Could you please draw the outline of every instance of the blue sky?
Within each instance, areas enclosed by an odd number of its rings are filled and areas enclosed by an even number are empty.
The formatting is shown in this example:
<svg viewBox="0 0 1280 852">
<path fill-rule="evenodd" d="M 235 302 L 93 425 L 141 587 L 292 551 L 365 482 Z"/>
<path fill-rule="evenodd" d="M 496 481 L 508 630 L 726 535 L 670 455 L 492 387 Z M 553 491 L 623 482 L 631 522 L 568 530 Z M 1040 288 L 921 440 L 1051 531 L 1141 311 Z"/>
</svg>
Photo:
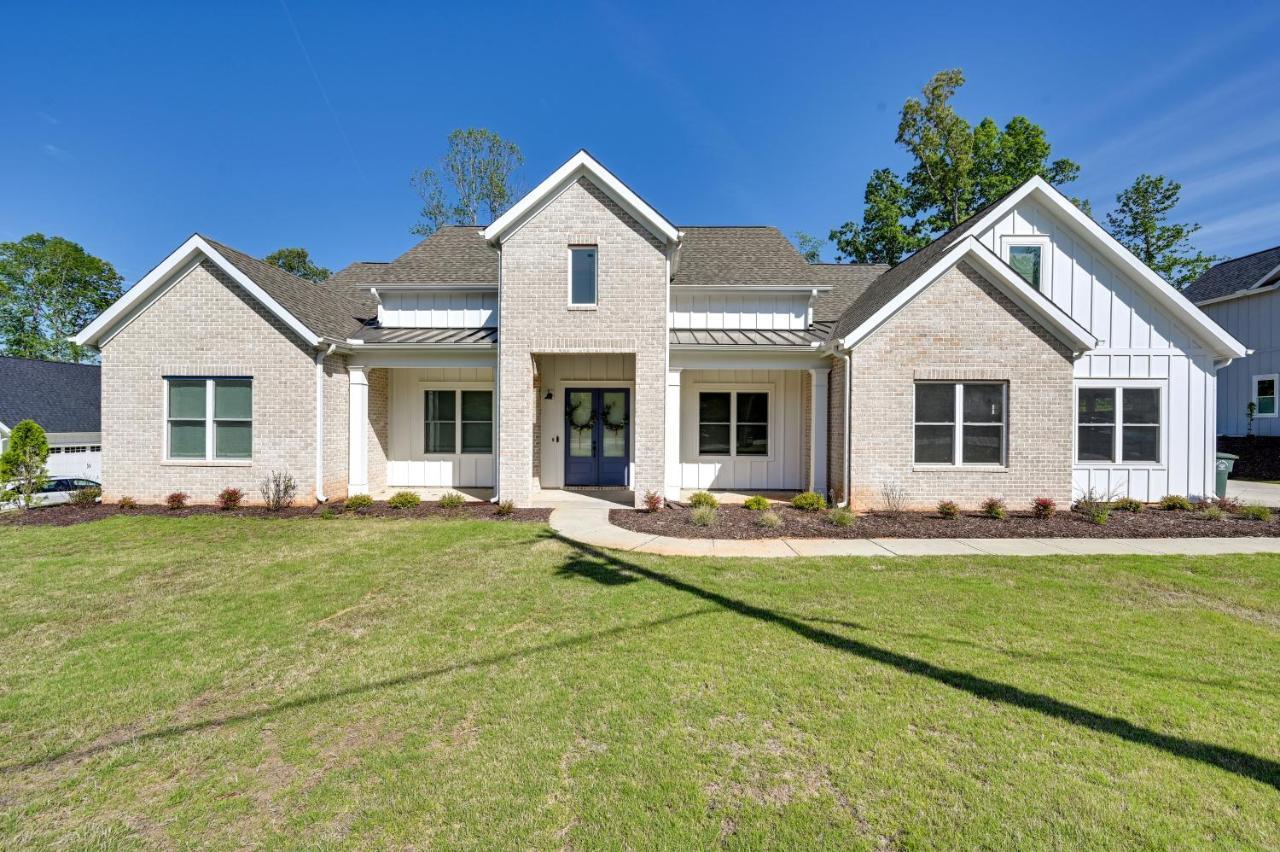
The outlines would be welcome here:
<svg viewBox="0 0 1280 852">
<path fill-rule="evenodd" d="M 1181 217 L 1204 225 L 1198 244 L 1215 254 L 1238 255 L 1280 242 L 1280 3 L 1038 4 L 733 4 L 340 3 L 264 0 L 195 5 L 23 3 L 5 11 L 6 47 L 0 54 L 0 241 L 37 231 L 66 236 L 114 263 L 131 285 L 195 230 L 259 256 L 281 246 L 305 245 L 320 262 L 335 269 L 355 260 L 388 260 L 412 245 L 418 204 L 407 178 L 438 159 L 453 127 L 486 126 L 519 143 L 527 156 L 522 182 L 529 187 L 583 146 L 678 224 L 768 224 L 820 234 L 861 213 L 862 188 L 872 168 L 905 164 L 893 140 L 900 106 L 939 68 L 962 67 L 969 79 L 956 104 L 969 120 L 1025 114 L 1045 127 L 1056 153 L 1080 161 L 1084 176 L 1068 191 L 1091 198 L 1100 216 L 1139 171 L 1165 173 L 1185 184 Z"/>
</svg>

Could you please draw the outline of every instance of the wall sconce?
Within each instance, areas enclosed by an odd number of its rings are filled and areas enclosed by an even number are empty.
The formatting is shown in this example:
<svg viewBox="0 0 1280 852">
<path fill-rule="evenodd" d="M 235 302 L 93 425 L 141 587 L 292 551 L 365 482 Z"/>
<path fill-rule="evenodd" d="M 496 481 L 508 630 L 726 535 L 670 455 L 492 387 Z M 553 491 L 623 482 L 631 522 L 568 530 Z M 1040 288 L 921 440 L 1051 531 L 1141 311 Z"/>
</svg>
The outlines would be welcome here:
<svg viewBox="0 0 1280 852">
<path fill-rule="evenodd" d="M 543 398 L 548 401 L 553 399 L 553 390 L 548 390 Z"/>
</svg>

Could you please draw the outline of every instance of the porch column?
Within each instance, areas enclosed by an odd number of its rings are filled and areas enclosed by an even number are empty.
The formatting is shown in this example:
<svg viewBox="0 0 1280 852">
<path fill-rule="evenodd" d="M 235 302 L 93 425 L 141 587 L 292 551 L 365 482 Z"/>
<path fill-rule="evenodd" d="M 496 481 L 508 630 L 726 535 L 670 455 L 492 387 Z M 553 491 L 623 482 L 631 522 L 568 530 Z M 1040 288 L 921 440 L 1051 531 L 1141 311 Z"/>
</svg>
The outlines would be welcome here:
<svg viewBox="0 0 1280 852">
<path fill-rule="evenodd" d="M 666 420 L 664 498 L 669 501 L 679 500 L 681 495 L 681 465 L 680 461 L 681 443 L 681 368 L 669 368 L 667 372 L 666 393 Z"/>
<path fill-rule="evenodd" d="M 827 489 L 828 445 L 828 393 L 830 368 L 814 368 L 809 370 L 811 381 L 810 442 L 809 477 L 810 489 L 820 494 L 825 494 Z"/>
<path fill-rule="evenodd" d="M 368 427 L 369 419 L 368 404 L 369 394 L 368 379 L 365 368 L 360 366 L 348 366 L 349 384 L 349 433 L 348 494 L 369 494 L 368 459 Z"/>
</svg>

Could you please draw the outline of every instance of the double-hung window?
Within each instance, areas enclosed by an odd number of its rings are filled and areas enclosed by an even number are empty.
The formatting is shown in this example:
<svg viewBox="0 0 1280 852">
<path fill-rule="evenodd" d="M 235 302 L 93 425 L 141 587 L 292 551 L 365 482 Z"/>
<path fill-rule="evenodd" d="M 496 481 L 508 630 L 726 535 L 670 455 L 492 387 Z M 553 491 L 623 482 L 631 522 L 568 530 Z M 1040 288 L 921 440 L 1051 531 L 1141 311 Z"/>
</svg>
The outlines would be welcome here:
<svg viewBox="0 0 1280 852">
<path fill-rule="evenodd" d="M 1277 387 L 1280 377 L 1276 374 L 1266 374 L 1252 376 L 1252 400 L 1254 407 L 1254 417 L 1271 418 L 1277 417 Z"/>
<path fill-rule="evenodd" d="M 1004 466 L 1006 457 L 1007 427 L 1007 385 L 1002 383 L 965 383 L 919 382 L 915 384 L 914 462 L 923 465 L 967 465 Z"/>
<path fill-rule="evenodd" d="M 1086 386 L 1077 388 L 1077 461 L 1089 463 L 1133 463 L 1158 464 L 1161 459 L 1162 402 L 1160 388 L 1127 386 L 1109 387 Z"/>
<path fill-rule="evenodd" d="M 570 246 L 570 305 L 574 307 L 594 307 L 597 303 L 597 265 L 598 255 L 597 246 Z"/>
<path fill-rule="evenodd" d="M 212 378 L 171 377 L 166 380 L 167 458 L 174 460 L 216 460 L 239 461 L 252 459 L 252 380 L 244 377 Z"/>
<path fill-rule="evenodd" d="M 769 395 L 768 391 L 725 390 L 721 391 L 701 391 L 698 395 L 698 455 L 705 456 L 767 457 L 769 453 Z"/>
<path fill-rule="evenodd" d="M 426 389 L 424 401 L 424 446 L 426 454 L 491 454 L 493 446 L 493 391 L 486 389 Z"/>
</svg>

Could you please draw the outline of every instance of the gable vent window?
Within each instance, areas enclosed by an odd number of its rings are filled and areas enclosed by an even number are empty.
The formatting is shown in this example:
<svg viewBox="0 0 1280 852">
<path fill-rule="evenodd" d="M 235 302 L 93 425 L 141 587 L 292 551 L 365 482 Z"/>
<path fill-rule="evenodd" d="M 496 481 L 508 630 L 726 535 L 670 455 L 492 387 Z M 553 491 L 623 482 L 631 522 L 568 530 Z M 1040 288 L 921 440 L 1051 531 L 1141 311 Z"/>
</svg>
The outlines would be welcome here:
<svg viewBox="0 0 1280 852">
<path fill-rule="evenodd" d="M 595 306 L 597 302 L 597 268 L 598 252 L 596 246 L 576 246 L 570 248 L 570 306 L 587 307 Z"/>
<path fill-rule="evenodd" d="M 1004 236 L 1001 241 L 1004 259 L 1012 269 L 1032 287 L 1041 292 L 1046 292 L 1051 279 L 1049 267 L 1051 255 L 1049 239 L 1043 236 Z"/>
</svg>

